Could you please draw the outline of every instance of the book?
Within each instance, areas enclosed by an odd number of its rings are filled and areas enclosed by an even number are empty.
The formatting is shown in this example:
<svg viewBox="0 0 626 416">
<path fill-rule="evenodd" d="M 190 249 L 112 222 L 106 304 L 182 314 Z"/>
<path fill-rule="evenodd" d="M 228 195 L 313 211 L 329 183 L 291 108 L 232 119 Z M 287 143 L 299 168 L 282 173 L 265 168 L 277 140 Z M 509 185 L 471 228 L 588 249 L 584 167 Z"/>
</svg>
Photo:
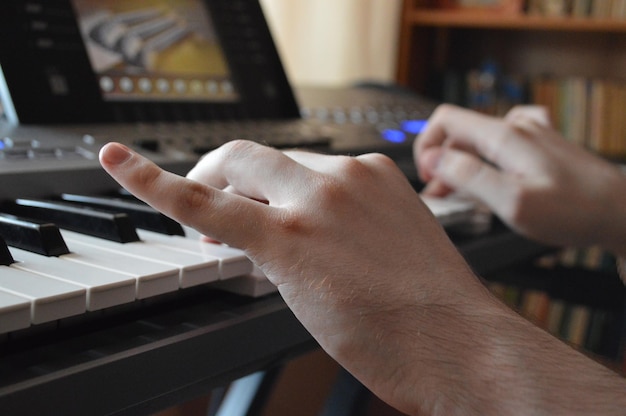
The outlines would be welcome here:
<svg viewBox="0 0 626 416">
<path fill-rule="evenodd" d="M 550 304 L 548 311 L 546 323 L 546 330 L 552 334 L 558 336 L 560 335 L 560 330 L 563 319 L 565 313 L 566 305 L 564 301 L 560 299 L 553 299 Z"/>
<path fill-rule="evenodd" d="M 585 18 L 589 17 L 591 9 L 591 0 L 573 0 L 572 4 L 571 15 L 572 17 Z"/>
<path fill-rule="evenodd" d="M 525 317 L 537 325 L 543 328 L 546 328 L 547 322 L 548 312 L 551 300 L 549 295 L 545 291 L 534 289 L 531 289 L 524 291 L 520 309 L 520 313 Z"/>
<path fill-rule="evenodd" d="M 584 347 L 586 338 L 591 315 L 591 312 L 590 308 L 584 305 L 572 305 L 569 314 L 569 320 L 566 327 L 564 330 L 564 338 L 576 347 Z"/>
<path fill-rule="evenodd" d="M 607 109 L 606 90 L 607 92 L 607 82 L 603 79 L 596 79 L 591 82 L 590 91 L 590 99 L 589 136 L 587 142 L 587 146 L 592 150 L 599 153 L 602 151 L 604 144 L 604 138 L 606 134 L 606 119 L 605 117 Z"/>
<path fill-rule="evenodd" d="M 528 4 L 527 9 L 528 14 L 532 15 L 549 16 L 566 16 L 569 12 L 570 0 L 529 0 Z"/>
<path fill-rule="evenodd" d="M 520 304 L 522 290 L 518 287 L 514 286 L 506 286 L 503 298 L 502 298 L 505 303 L 510 307 L 517 310 Z"/>
<path fill-rule="evenodd" d="M 612 4 L 611 5 L 612 0 L 593 0 L 591 6 L 590 13 L 590 17 L 598 19 L 605 19 L 610 17 L 611 10 Z"/>
<path fill-rule="evenodd" d="M 438 8 L 451 9 L 458 9 L 502 13 L 510 13 L 514 14 L 523 12 L 524 8 L 524 0 L 436 0 L 434 5 Z"/>
<path fill-rule="evenodd" d="M 584 348 L 589 351 L 595 353 L 599 353 L 603 345 L 605 333 L 609 315 L 607 311 L 596 309 L 591 314 L 587 332 L 584 344 Z"/>
</svg>

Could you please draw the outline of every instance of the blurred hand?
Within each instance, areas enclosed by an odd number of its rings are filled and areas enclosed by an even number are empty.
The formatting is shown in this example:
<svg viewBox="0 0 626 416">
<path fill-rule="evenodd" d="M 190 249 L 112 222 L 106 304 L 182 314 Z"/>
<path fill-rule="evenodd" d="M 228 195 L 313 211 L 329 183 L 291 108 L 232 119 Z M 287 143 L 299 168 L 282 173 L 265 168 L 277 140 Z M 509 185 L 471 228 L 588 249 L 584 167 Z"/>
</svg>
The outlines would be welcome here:
<svg viewBox="0 0 626 416">
<path fill-rule="evenodd" d="M 449 105 L 442 105 L 433 114 L 425 131 L 419 136 L 414 145 L 415 157 L 421 178 L 428 184 L 423 193 L 441 196 L 453 190 L 471 195 L 483 202 L 511 227 L 532 238 L 551 244 L 577 246 L 600 245 L 619 254 L 626 254 L 626 202 L 622 196 L 626 194 L 624 175 L 612 164 L 591 154 L 579 146 L 565 140 L 551 126 L 545 109 L 535 106 L 516 107 L 503 119 L 487 116 Z"/>
</svg>

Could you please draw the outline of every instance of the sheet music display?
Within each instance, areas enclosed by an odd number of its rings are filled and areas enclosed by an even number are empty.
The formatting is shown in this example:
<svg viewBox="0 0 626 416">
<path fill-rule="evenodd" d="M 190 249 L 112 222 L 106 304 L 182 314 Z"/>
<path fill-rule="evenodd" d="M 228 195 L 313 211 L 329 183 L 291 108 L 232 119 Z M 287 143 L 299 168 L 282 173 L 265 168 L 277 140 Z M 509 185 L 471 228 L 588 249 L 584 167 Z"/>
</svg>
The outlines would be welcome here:
<svg viewBox="0 0 626 416">
<path fill-rule="evenodd" d="M 240 0 L 133 0 L 126 1 L 56 0 L 52 2 L 7 0 L 0 5 L 0 30 L 10 34 L 11 42 L 0 42 L 0 97 L 10 122 L 25 124 L 166 122 L 259 119 L 297 119 L 300 114 L 261 8 L 257 2 Z"/>
<path fill-rule="evenodd" d="M 127 1 L 122 3 L 113 1 L 72 0 L 90 62 L 98 80 L 104 100 L 166 100 L 233 101 L 238 99 L 231 73 L 223 48 L 216 32 L 211 14 L 199 0 L 179 0 Z"/>
</svg>

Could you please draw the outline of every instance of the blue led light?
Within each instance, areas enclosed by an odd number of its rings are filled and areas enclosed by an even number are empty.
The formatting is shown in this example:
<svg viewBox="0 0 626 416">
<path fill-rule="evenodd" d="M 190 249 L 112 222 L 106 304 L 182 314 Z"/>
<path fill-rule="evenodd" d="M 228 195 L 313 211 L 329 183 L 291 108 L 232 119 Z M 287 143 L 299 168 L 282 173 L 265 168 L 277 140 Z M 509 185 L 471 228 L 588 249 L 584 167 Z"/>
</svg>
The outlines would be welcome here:
<svg viewBox="0 0 626 416">
<path fill-rule="evenodd" d="M 402 143 L 406 140 L 406 136 L 404 132 L 400 130 L 390 129 L 386 129 L 381 133 L 384 140 L 394 143 Z"/>
<path fill-rule="evenodd" d="M 401 127 L 404 132 L 411 134 L 420 134 L 424 130 L 427 125 L 427 120 L 406 120 L 401 123 Z"/>
<path fill-rule="evenodd" d="M 4 149 L 6 145 L 5 144 L 4 140 L 0 140 L 0 150 Z"/>
</svg>

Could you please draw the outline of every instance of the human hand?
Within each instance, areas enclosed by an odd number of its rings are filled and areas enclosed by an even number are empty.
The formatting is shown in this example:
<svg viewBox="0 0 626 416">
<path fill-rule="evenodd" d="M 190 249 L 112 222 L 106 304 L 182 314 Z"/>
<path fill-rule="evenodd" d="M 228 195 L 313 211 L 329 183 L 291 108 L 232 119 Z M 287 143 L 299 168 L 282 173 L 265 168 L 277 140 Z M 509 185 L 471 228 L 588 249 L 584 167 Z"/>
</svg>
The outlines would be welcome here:
<svg viewBox="0 0 626 416">
<path fill-rule="evenodd" d="M 381 155 L 366 155 L 353 158 L 321 155 L 305 152 L 281 152 L 249 142 L 234 141 L 205 156 L 185 179 L 164 171 L 146 159 L 118 144 L 109 144 L 101 150 L 101 164 L 122 186 L 158 210 L 214 239 L 244 250 L 276 286 L 290 308 L 326 351 L 381 397 L 401 409 L 414 413 L 419 392 L 438 384 L 427 381 L 438 372 L 423 368 L 445 358 L 437 339 L 456 345 L 454 339 L 463 340 L 464 351 L 480 343 L 474 339 L 478 330 L 460 318 L 465 312 L 475 318 L 482 315 L 474 303 L 484 304 L 488 295 L 401 172 L 389 159 Z M 455 352 L 448 360 L 463 359 L 463 353 Z M 421 380 L 412 379 L 417 373 Z"/>
<path fill-rule="evenodd" d="M 626 202 L 622 196 L 626 194 L 624 175 L 612 164 L 591 154 L 579 146 L 567 141 L 551 127 L 545 110 L 537 106 L 515 107 L 503 120 L 449 105 L 441 105 L 429 120 L 427 129 L 417 139 L 414 146 L 416 162 L 422 179 L 428 183 L 424 193 L 441 196 L 453 190 L 471 195 L 483 202 L 511 227 L 532 238 L 551 244 L 577 246 L 600 245 L 618 254 L 626 254 Z"/>
<path fill-rule="evenodd" d="M 129 191 L 171 217 L 219 241 L 243 249 L 277 287 L 285 301 L 322 347 L 377 395 L 406 414 L 510 414 L 540 413 L 589 414 L 604 406 L 622 411 L 623 385 L 603 367 L 596 365 L 521 318 L 487 293 L 402 174 L 386 156 L 366 155 L 355 158 L 327 156 L 300 152 L 283 153 L 249 142 L 235 141 L 207 155 L 185 178 L 163 171 L 153 163 L 117 143 L 103 147 L 99 158 L 104 168 Z M 529 396 L 538 399 L 529 404 Z"/>
</svg>

